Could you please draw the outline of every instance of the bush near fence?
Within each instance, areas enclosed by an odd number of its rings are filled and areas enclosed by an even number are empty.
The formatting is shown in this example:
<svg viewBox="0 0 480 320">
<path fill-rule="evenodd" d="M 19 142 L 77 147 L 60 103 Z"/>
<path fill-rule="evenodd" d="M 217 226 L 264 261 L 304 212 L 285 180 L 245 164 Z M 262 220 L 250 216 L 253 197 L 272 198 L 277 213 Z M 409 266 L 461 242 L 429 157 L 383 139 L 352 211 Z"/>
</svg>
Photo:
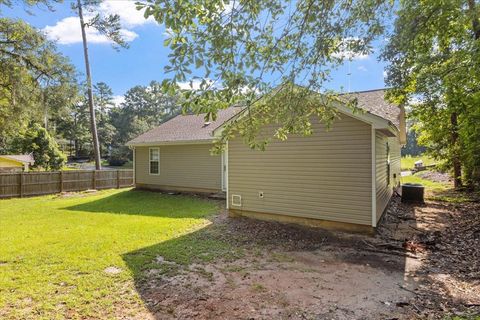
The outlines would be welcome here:
<svg viewBox="0 0 480 320">
<path fill-rule="evenodd" d="M 84 191 L 90 189 L 103 189 L 129 187 L 133 185 L 133 170 L 77 170 L 73 171 L 38 172 L 18 173 L 12 173 L 0 174 L 0 198 L 5 198 L 31 196 L 51 194 L 65 192 Z"/>
</svg>

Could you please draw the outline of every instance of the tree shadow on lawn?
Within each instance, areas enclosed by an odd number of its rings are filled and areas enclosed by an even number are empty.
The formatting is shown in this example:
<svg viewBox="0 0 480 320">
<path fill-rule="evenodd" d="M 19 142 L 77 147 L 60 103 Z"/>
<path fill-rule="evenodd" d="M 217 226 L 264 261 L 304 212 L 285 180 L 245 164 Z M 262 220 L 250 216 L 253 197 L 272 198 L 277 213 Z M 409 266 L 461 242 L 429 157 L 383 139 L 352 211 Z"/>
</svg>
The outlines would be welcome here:
<svg viewBox="0 0 480 320">
<path fill-rule="evenodd" d="M 242 218 L 228 218 L 223 213 L 213 219 L 213 223 L 197 231 L 160 243 L 124 254 L 122 257 L 133 274 L 136 289 L 148 309 L 157 319 L 196 318 L 200 319 L 247 318 L 262 315 L 266 318 L 282 318 L 290 312 L 295 320 L 303 303 L 307 305 L 302 312 L 312 312 L 317 315 L 337 304 L 335 299 L 339 298 L 339 304 L 355 310 L 359 301 L 367 301 L 373 292 L 385 291 L 385 295 L 399 298 L 408 293 L 399 287 L 405 285 L 405 256 L 374 253 L 366 243 L 372 239 L 368 236 L 354 235 L 293 225 Z M 377 303 L 382 310 L 388 307 L 374 298 L 363 307 L 367 317 L 369 303 Z M 354 284 L 359 276 L 364 278 L 363 286 Z M 342 301 L 341 295 L 350 295 L 350 300 Z M 349 310 L 339 316 L 353 317 Z M 382 282 L 382 278 L 388 278 L 388 286 Z M 293 303 L 283 301 L 284 296 L 286 301 L 297 300 Z M 310 308 L 309 303 L 319 306 Z M 375 279 L 375 274 L 381 278 Z"/>
<path fill-rule="evenodd" d="M 219 201 L 208 199 L 198 196 L 176 195 L 172 195 L 155 192 L 139 190 L 127 190 L 112 195 L 88 202 L 64 208 L 65 210 L 80 211 L 84 212 L 135 215 L 139 215 L 157 217 L 180 218 L 205 218 L 219 210 Z"/>
</svg>

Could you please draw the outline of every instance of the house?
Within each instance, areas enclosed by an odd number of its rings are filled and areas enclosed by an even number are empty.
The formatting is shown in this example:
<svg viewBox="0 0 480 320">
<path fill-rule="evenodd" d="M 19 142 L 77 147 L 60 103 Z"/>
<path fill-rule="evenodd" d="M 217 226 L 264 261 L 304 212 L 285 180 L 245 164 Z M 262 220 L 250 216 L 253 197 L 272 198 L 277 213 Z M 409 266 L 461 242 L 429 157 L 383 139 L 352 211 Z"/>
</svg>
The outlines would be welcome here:
<svg viewBox="0 0 480 320">
<path fill-rule="evenodd" d="M 0 155 L 0 173 L 24 172 L 26 172 L 29 170 L 29 166 L 34 164 L 34 160 L 32 154 L 26 155 Z"/>
<path fill-rule="evenodd" d="M 400 148 L 405 142 L 405 123 L 403 110 L 387 102 L 384 97 L 384 89 L 349 94 L 365 112 L 353 113 L 350 108 L 338 104 L 339 117 L 328 132 L 323 124 L 313 119 L 314 134 L 307 136 L 292 135 L 286 141 L 272 140 L 265 151 L 252 150 L 237 137 L 229 141 L 222 155 L 210 155 L 214 137 L 220 131 L 224 123 L 241 117 L 242 109 L 234 107 L 219 111 L 217 120 L 206 124 L 202 115 L 180 115 L 141 135 L 128 143 L 134 150 L 135 186 L 139 188 L 173 191 L 198 192 L 215 192 L 224 191 L 226 195 L 226 205 L 231 216 L 245 216 L 263 219 L 298 223 L 329 228 L 366 232 L 373 231 L 386 208 L 395 188 L 399 185 L 400 173 Z M 271 133 L 275 129 L 273 125 L 264 129 Z"/>
</svg>

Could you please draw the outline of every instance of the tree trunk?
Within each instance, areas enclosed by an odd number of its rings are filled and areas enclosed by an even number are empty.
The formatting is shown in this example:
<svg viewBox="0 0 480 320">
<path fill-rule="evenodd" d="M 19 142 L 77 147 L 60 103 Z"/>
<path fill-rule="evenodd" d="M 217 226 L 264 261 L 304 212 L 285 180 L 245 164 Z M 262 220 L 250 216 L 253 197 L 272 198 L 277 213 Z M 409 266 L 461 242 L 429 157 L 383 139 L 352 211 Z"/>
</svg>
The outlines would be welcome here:
<svg viewBox="0 0 480 320">
<path fill-rule="evenodd" d="M 468 4 L 469 10 L 472 16 L 472 29 L 474 33 L 474 39 L 476 40 L 480 39 L 480 22 L 477 13 L 475 0 L 468 0 Z"/>
<path fill-rule="evenodd" d="M 452 162 L 453 160 L 454 185 L 455 189 L 462 187 L 462 181 L 461 177 L 462 175 L 461 164 L 458 152 L 458 141 L 459 137 L 458 130 L 458 117 L 456 112 L 453 112 L 450 119 L 452 128 L 451 129 L 451 139 L 452 143 L 453 155 Z"/>
<path fill-rule="evenodd" d="M 75 139 L 74 142 L 74 148 L 75 156 L 78 160 L 79 154 L 79 146 L 78 139 Z"/>
<path fill-rule="evenodd" d="M 101 164 L 99 148 L 99 143 L 95 117 L 94 102 L 92 84 L 90 68 L 88 54 L 87 39 L 86 38 L 85 25 L 83 17 L 82 7 L 81 0 L 77 0 L 78 8 L 78 12 L 80 20 L 82 36 L 84 53 L 86 71 L 87 83 L 87 88 L 89 111 L 90 112 L 91 130 L 93 141 L 95 164 L 96 170 L 101 170 Z"/>
</svg>

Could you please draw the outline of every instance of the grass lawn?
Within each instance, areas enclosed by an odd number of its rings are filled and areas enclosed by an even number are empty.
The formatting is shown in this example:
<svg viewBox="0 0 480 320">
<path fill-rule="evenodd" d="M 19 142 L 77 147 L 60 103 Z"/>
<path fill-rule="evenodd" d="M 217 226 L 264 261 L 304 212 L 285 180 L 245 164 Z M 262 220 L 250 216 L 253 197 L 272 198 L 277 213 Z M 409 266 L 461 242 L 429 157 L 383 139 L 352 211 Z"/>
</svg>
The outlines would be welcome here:
<svg viewBox="0 0 480 320">
<path fill-rule="evenodd" d="M 122 189 L 103 191 L 92 194 L 75 194 L 67 196 L 49 196 L 19 199 L 0 200 L 0 319 L 6 319 L 121 318 L 127 318 L 131 315 L 137 315 L 146 310 L 135 287 L 145 269 L 154 266 L 162 271 L 162 266 L 155 261 L 158 256 L 180 264 L 188 264 L 196 259 L 207 260 L 224 254 L 230 249 L 226 243 L 193 236 L 181 236 L 209 225 L 209 219 L 218 209 L 217 202 L 186 196 L 173 196 L 155 193 Z"/>
<path fill-rule="evenodd" d="M 422 155 L 423 156 L 418 156 L 414 157 L 410 156 L 405 156 L 401 158 L 401 170 L 403 171 L 408 170 L 412 170 L 414 167 L 414 163 L 419 160 L 423 160 L 424 164 L 425 165 L 429 165 L 434 164 L 436 163 L 434 159 L 428 156 Z"/>
<path fill-rule="evenodd" d="M 432 181 L 430 180 L 424 179 L 416 175 L 409 175 L 411 176 L 407 176 L 401 177 L 401 180 L 402 184 L 407 183 L 416 183 L 424 185 L 427 191 L 436 193 L 446 191 L 452 188 L 452 184 L 450 183 Z"/>
</svg>

